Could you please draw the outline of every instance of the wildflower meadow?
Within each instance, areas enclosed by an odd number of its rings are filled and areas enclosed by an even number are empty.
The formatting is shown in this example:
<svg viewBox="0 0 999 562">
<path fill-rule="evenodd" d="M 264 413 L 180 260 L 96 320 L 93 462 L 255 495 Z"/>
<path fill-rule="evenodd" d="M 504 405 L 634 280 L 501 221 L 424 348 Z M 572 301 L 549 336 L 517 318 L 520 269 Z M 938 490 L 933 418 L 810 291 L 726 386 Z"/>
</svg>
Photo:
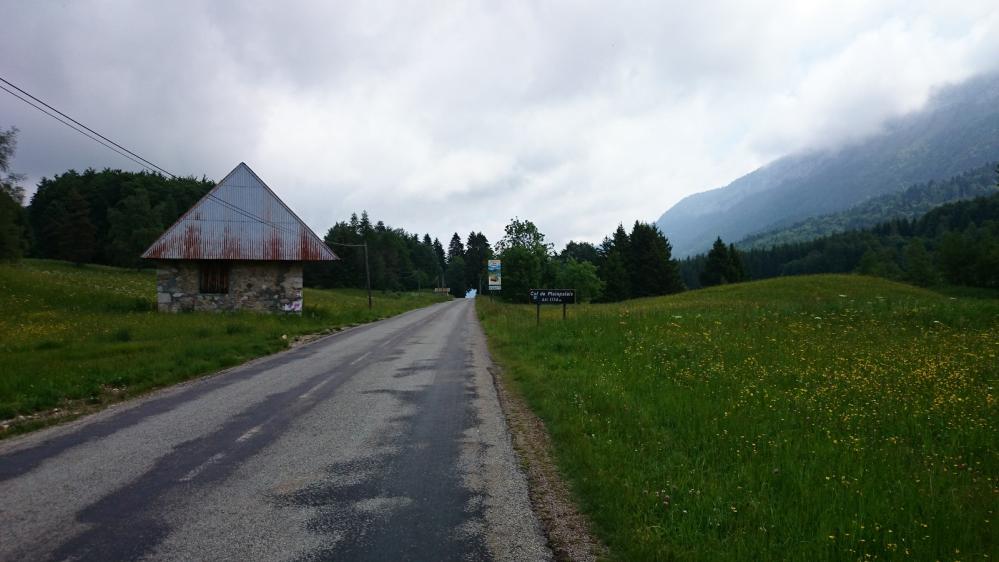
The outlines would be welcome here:
<svg viewBox="0 0 999 562">
<path fill-rule="evenodd" d="M 541 417 L 552 436 L 559 465 L 614 558 L 622 560 L 985 560 L 997 553 L 996 509 L 999 501 L 999 410 L 995 399 L 999 364 L 999 300 L 992 294 L 942 294 L 874 278 L 855 276 L 813 276 L 767 280 L 617 304 L 572 306 L 565 322 L 555 307 L 545 310 L 540 327 L 535 327 L 534 308 L 479 300 L 478 311 L 505 376 Z"/>
</svg>

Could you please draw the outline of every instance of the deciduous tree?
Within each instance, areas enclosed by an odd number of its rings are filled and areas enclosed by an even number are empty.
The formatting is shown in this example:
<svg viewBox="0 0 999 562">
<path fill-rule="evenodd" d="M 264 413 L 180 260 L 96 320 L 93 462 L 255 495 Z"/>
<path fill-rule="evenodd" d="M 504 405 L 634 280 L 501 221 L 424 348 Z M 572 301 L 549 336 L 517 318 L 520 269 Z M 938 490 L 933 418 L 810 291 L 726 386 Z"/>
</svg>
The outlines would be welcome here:
<svg viewBox="0 0 999 562">
<path fill-rule="evenodd" d="M 578 302 L 588 302 L 600 298 L 602 294 L 604 283 L 598 276 L 596 267 L 593 263 L 586 261 L 578 261 L 572 257 L 563 262 L 556 262 L 555 267 L 554 288 L 563 289 L 575 289 Z"/>
</svg>

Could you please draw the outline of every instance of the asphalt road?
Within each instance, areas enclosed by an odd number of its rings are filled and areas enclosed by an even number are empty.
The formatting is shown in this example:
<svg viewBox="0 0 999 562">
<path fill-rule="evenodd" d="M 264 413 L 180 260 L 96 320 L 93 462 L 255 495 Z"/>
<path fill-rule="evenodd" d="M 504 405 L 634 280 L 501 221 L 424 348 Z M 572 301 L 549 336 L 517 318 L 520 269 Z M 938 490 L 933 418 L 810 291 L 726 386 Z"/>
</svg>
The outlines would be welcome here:
<svg viewBox="0 0 999 562">
<path fill-rule="evenodd" d="M 456 300 L 363 326 L 213 376 L 171 388 L 60 427 L 0 443 L 0 560 L 544 560 L 552 557 L 529 505 L 526 480 L 517 463 L 489 372 L 484 340 L 470 300 Z"/>
</svg>

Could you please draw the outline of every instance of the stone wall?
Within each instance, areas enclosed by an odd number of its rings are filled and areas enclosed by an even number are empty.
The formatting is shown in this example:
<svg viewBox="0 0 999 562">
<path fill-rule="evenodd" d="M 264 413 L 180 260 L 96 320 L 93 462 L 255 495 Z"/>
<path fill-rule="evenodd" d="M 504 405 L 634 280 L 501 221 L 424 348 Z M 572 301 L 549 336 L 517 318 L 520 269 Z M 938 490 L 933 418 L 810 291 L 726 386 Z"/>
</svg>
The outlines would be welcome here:
<svg viewBox="0 0 999 562">
<path fill-rule="evenodd" d="M 301 262 L 265 261 L 230 261 L 228 294 L 200 294 L 200 261 L 161 260 L 157 265 L 157 296 L 158 308 L 160 312 L 249 310 L 261 312 L 301 314 L 303 301 L 302 290 L 303 268 Z"/>
</svg>

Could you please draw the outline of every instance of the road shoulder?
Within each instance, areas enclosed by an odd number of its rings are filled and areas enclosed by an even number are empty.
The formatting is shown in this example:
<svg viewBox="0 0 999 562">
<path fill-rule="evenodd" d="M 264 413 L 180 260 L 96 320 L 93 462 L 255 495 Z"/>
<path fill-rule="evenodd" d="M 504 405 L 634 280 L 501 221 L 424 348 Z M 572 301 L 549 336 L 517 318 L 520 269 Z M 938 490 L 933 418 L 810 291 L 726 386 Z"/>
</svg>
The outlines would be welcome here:
<svg viewBox="0 0 999 562">
<path fill-rule="evenodd" d="M 530 409 L 524 400 L 505 379 L 501 367 L 493 361 L 484 332 L 476 315 L 473 337 L 478 340 L 473 347 L 486 356 L 476 361 L 476 365 L 487 364 L 488 374 L 508 429 L 513 448 L 527 477 L 531 507 L 540 524 L 555 560 L 564 561 L 594 561 L 607 558 L 607 549 L 593 536 L 589 522 L 576 507 L 568 487 L 559 473 L 554 460 L 551 441 L 543 422 Z"/>
<path fill-rule="evenodd" d="M 467 307 L 469 350 L 475 389 L 474 404 L 478 422 L 466 432 L 460 463 L 466 486 L 483 498 L 484 528 L 481 532 L 493 560 L 516 562 L 554 559 L 542 528 L 529 499 L 530 487 L 514 450 L 491 373 L 493 366 L 484 335 L 472 305 Z"/>
</svg>

